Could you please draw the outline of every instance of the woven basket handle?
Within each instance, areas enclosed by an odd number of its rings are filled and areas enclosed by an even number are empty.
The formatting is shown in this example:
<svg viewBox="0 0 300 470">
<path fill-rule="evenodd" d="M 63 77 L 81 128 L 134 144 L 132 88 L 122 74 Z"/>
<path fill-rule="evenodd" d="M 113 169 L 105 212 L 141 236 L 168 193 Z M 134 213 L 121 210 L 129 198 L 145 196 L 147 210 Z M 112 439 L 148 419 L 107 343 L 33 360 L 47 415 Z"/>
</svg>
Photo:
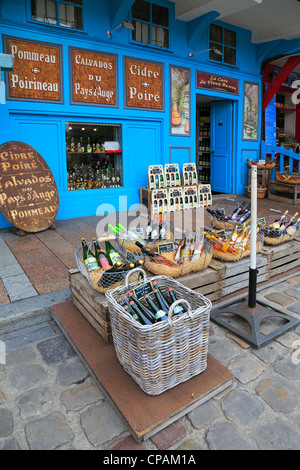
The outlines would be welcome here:
<svg viewBox="0 0 300 470">
<path fill-rule="evenodd" d="M 170 325 L 173 325 L 173 318 L 174 309 L 177 305 L 181 304 L 185 304 L 186 305 L 188 309 L 188 313 L 191 318 L 193 318 L 192 311 L 190 304 L 187 300 L 183 299 L 179 299 L 172 303 L 169 309 L 168 316 L 168 321 Z"/>
<path fill-rule="evenodd" d="M 143 281 L 145 282 L 147 278 L 146 273 L 144 270 L 138 267 L 129 271 L 126 276 L 125 281 L 125 287 L 128 288 L 129 280 L 132 274 L 136 272 L 140 272 L 143 276 L 144 280 Z"/>
</svg>

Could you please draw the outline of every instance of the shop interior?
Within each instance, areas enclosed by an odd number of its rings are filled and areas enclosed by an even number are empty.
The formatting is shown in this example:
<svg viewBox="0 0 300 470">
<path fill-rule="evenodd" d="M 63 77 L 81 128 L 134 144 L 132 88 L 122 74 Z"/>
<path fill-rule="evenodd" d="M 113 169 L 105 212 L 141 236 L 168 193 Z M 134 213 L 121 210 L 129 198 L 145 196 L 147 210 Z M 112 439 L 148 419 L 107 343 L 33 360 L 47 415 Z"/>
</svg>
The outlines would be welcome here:
<svg viewBox="0 0 300 470">
<path fill-rule="evenodd" d="M 87 190 L 122 187 L 122 124 L 95 123 L 77 122 L 66 122 L 66 150 L 67 168 L 68 190 Z"/>
<path fill-rule="evenodd" d="M 196 161 L 198 176 L 198 182 L 201 184 L 211 184 L 212 192 L 219 192 L 214 190 L 214 179 L 212 171 L 212 165 L 211 165 L 214 152 L 213 145 L 213 130 L 214 128 L 212 120 L 212 103 L 223 101 L 222 102 L 228 101 L 223 99 L 219 99 L 215 97 L 197 94 L 196 97 L 196 124 L 197 128 L 196 135 Z"/>
</svg>

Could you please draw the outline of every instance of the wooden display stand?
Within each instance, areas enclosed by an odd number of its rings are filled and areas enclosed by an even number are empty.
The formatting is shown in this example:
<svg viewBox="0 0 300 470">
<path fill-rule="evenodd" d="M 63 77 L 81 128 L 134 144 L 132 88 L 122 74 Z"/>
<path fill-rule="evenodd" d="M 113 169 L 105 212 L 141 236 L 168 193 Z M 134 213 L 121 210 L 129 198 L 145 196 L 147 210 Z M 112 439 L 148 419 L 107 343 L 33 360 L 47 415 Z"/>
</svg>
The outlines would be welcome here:
<svg viewBox="0 0 300 470">
<path fill-rule="evenodd" d="M 180 187 L 172 188 L 169 189 L 169 211 L 171 212 L 175 212 L 183 210 L 184 207 L 183 202 L 183 189 L 180 185 Z"/>
<path fill-rule="evenodd" d="M 197 186 L 198 185 L 192 185 L 190 186 L 184 186 L 183 189 L 183 206 L 184 210 L 189 209 L 193 209 L 199 207 L 198 191 Z"/>
<path fill-rule="evenodd" d="M 134 438 L 140 442 L 150 437 L 193 410 L 195 408 L 229 387 L 233 381 L 233 374 L 224 366 L 208 354 L 206 370 L 187 381 L 180 384 L 156 396 L 151 396 L 145 393 L 124 370 L 117 358 L 113 344 L 107 344 L 70 300 L 52 306 L 51 310 L 54 318 L 60 328 L 88 369 L 102 391 L 115 409 L 126 422 Z"/>
<path fill-rule="evenodd" d="M 189 185 L 189 186 L 193 185 L 197 185 L 198 182 L 196 164 L 194 163 L 184 163 L 183 166 L 182 181 L 182 185 L 184 186 Z"/>
<path fill-rule="evenodd" d="M 164 173 L 163 166 L 161 165 L 150 165 L 148 168 L 148 174 L 147 185 L 148 189 L 155 189 L 164 188 L 165 186 Z"/>
<path fill-rule="evenodd" d="M 168 188 L 176 187 L 181 186 L 180 178 L 179 165 L 177 164 L 165 164 L 164 169 L 165 187 Z"/>
<path fill-rule="evenodd" d="M 198 193 L 199 207 L 204 207 L 213 205 L 212 204 L 211 184 L 199 184 L 198 187 Z"/>
<path fill-rule="evenodd" d="M 163 189 L 152 190 L 151 193 L 151 215 L 152 213 L 156 214 L 168 212 L 169 208 L 169 198 L 168 189 L 162 188 Z"/>
</svg>

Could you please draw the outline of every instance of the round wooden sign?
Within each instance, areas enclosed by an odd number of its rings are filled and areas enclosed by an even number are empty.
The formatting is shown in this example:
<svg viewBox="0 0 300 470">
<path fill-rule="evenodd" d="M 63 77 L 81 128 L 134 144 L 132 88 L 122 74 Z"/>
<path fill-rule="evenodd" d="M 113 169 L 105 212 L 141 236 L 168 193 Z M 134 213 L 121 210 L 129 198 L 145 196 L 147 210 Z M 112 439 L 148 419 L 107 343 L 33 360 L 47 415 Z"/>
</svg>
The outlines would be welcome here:
<svg viewBox="0 0 300 470">
<path fill-rule="evenodd" d="M 38 152 L 32 147 L 26 143 L 15 141 L 11 141 L 0 145 L 0 210 L 7 220 L 17 228 L 26 232 L 36 232 L 44 230 L 50 227 L 54 222 L 58 212 L 59 204 L 59 197 L 55 181 L 50 169 L 47 164 Z"/>
</svg>

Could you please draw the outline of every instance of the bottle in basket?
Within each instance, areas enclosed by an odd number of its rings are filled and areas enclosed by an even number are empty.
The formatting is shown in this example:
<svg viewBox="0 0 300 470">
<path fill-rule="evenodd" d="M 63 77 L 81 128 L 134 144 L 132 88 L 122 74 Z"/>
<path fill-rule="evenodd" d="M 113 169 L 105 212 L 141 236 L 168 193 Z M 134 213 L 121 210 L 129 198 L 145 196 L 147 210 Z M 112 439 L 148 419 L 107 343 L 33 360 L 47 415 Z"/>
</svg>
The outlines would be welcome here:
<svg viewBox="0 0 300 470">
<path fill-rule="evenodd" d="M 131 300 L 130 300 L 129 304 L 141 319 L 145 325 L 150 325 L 154 323 L 156 321 L 154 316 L 152 312 L 145 307 L 134 295 L 129 295 Z"/>
<path fill-rule="evenodd" d="M 156 305 L 152 300 L 149 295 L 148 293 L 144 298 L 148 303 L 151 309 L 153 310 L 156 321 L 164 321 L 168 319 L 167 312 L 166 312 L 160 308 L 156 306 Z"/>
<path fill-rule="evenodd" d="M 96 259 L 94 255 L 88 247 L 86 243 L 85 239 L 82 239 L 83 253 L 83 261 L 86 266 L 87 270 L 91 272 L 93 271 L 97 271 L 99 270 L 99 266 Z"/>
<path fill-rule="evenodd" d="M 100 250 L 97 250 L 99 262 L 99 266 L 103 269 L 105 270 L 110 268 L 111 266 L 105 254 L 102 249 L 98 249 Z"/>
<path fill-rule="evenodd" d="M 156 281 L 153 281 L 152 284 L 154 288 L 154 292 L 157 300 L 162 310 L 165 310 L 167 313 L 169 310 L 169 306 L 168 302 L 165 298 L 158 285 Z"/>
<path fill-rule="evenodd" d="M 170 295 L 171 303 L 175 303 L 174 302 L 179 299 L 178 298 L 174 291 L 172 287 L 171 286 L 168 290 Z M 176 307 L 175 305 L 174 311 L 173 309 L 174 314 L 180 314 L 185 312 L 186 310 L 184 306 L 179 304 Z"/>
<path fill-rule="evenodd" d="M 105 252 L 106 256 L 109 261 L 111 265 L 115 265 L 117 262 L 121 262 L 121 259 L 119 253 L 118 253 L 110 242 L 111 241 L 106 240 L 105 243 Z"/>
<path fill-rule="evenodd" d="M 180 259 L 181 255 L 181 251 L 183 247 L 184 247 L 186 242 L 185 238 L 183 238 L 183 239 L 179 241 L 175 254 L 174 258 L 177 262 Z"/>
</svg>

